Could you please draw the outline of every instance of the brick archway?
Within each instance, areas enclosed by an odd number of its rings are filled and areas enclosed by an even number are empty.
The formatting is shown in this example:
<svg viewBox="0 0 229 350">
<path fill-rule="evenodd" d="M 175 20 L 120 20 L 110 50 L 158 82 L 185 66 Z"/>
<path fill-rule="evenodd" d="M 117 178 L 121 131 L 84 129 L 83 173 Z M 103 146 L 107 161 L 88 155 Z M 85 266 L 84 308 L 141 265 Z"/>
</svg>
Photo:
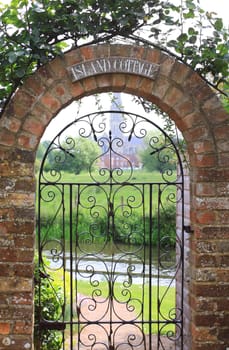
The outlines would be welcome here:
<svg viewBox="0 0 229 350">
<path fill-rule="evenodd" d="M 186 139 L 190 161 L 191 215 L 191 226 L 193 230 L 191 241 L 191 254 L 190 258 L 191 268 L 190 288 L 191 332 L 192 344 L 191 349 L 207 350 L 225 350 L 228 343 L 229 328 L 228 323 L 229 318 L 228 301 L 229 289 L 228 270 L 229 206 L 228 202 L 229 156 L 228 136 L 229 132 L 229 117 L 214 93 L 200 77 L 188 67 L 157 50 L 138 46 L 116 45 L 100 45 L 73 50 L 45 65 L 26 81 L 10 101 L 0 122 L 0 274 L 0 349 L 32 349 L 33 285 L 34 232 L 35 212 L 35 189 L 34 166 L 35 152 L 42 134 L 52 118 L 64 107 L 76 99 L 95 93 L 110 91 L 122 91 L 143 97 L 155 103 L 173 119 Z M 102 58 L 114 58 L 125 57 L 159 65 L 159 72 L 154 80 L 141 74 L 115 71 L 83 78 L 73 83 L 67 69 L 76 64 Z"/>
</svg>

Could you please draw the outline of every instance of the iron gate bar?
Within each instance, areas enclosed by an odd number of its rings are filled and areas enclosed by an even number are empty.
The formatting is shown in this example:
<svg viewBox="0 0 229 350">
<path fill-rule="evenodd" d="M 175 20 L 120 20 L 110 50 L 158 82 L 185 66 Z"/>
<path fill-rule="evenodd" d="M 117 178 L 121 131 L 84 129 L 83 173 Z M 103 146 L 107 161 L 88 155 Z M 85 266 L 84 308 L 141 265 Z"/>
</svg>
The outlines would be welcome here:
<svg viewBox="0 0 229 350">
<path fill-rule="evenodd" d="M 41 163 L 39 178 L 38 213 L 38 237 L 39 265 L 43 275 L 50 275 L 48 281 L 59 305 L 59 310 L 53 320 L 46 317 L 42 310 L 41 287 L 39 292 L 40 306 L 40 313 L 37 325 L 40 329 L 41 339 L 38 350 L 42 350 L 42 339 L 43 332 L 61 331 L 62 335 L 62 348 L 68 350 L 75 350 L 75 340 L 78 340 L 78 349 L 93 349 L 97 344 L 110 349 L 117 350 L 123 345 L 139 350 L 150 350 L 155 347 L 154 325 L 157 325 L 157 349 L 164 349 L 164 331 L 168 340 L 183 349 L 183 292 L 184 270 L 183 242 L 184 218 L 184 191 L 182 162 L 177 148 L 174 142 L 158 125 L 137 114 L 117 111 L 105 111 L 86 115 L 77 119 L 62 129 L 49 145 Z M 182 220 L 181 237 L 176 236 L 177 260 L 174 264 L 174 271 L 170 281 L 162 293 L 160 286 L 164 266 L 163 256 L 169 253 L 164 247 L 161 226 L 161 213 L 165 210 L 162 197 L 171 187 L 176 187 L 176 198 L 168 195 L 166 201 L 181 204 Z M 80 124 L 75 130 L 79 138 L 94 139 L 95 144 L 100 147 L 101 155 L 93 160 L 89 167 L 90 182 L 82 181 L 68 181 L 64 178 L 64 168 L 68 161 L 76 158 L 76 141 L 65 133 Z M 145 139 L 149 128 L 140 127 L 141 123 L 153 126 L 160 133 L 164 143 L 156 136 L 149 137 L 148 144 L 150 156 L 161 164 L 161 180 L 140 182 L 133 179 L 135 159 L 127 150 L 132 149 L 128 145 Z M 164 301 L 168 296 L 168 292 L 178 275 L 182 277 L 179 292 L 181 296 L 178 304 L 165 315 L 163 309 Z M 101 217 L 102 207 L 107 217 L 103 231 L 99 230 L 102 244 L 100 248 L 88 253 L 82 245 L 81 241 L 82 237 L 90 243 L 95 239 L 98 225 L 97 217 Z M 121 248 L 116 236 L 118 228 L 116 221 L 118 213 L 121 208 L 123 220 L 121 238 L 129 242 L 136 242 L 135 235 L 142 226 L 140 245 L 136 248 Z M 105 267 L 102 274 L 107 284 L 108 295 L 102 289 L 100 280 L 93 279 L 100 271 L 91 266 L 87 257 L 94 256 L 94 261 L 102 261 Z M 157 232 L 157 251 L 158 255 L 157 272 L 156 299 L 152 272 L 154 254 L 152 233 Z M 86 315 L 82 308 L 88 299 L 88 311 L 99 310 L 99 306 L 103 304 L 109 315 L 108 319 L 98 315 L 93 319 Z M 139 298 L 135 299 L 132 289 L 137 273 L 137 262 L 141 262 L 141 273 L 142 289 Z M 102 249 L 108 246 L 109 241 L 120 251 L 118 261 L 112 252 L 109 264 L 101 255 Z M 52 268 L 63 275 L 62 287 L 64 294 L 63 301 L 56 293 L 52 279 L 56 278 Z M 139 334 L 134 334 L 132 329 L 128 338 L 120 344 L 116 340 L 119 330 L 127 326 L 134 327 Z M 96 325 L 105 332 L 107 338 L 100 342 L 98 334 L 89 330 L 88 339 L 89 343 L 85 343 L 85 330 Z M 89 294 L 79 301 L 78 294 L 81 290 L 79 280 L 80 276 L 86 280 Z M 80 219 L 84 209 L 87 213 L 88 234 L 80 231 Z M 174 171 L 169 161 L 174 153 L 180 170 L 180 177 L 173 177 Z M 120 285 L 120 297 L 116 290 L 120 275 L 121 264 L 125 264 L 126 277 Z M 59 239 L 52 235 L 52 226 L 59 222 L 61 235 Z M 134 225 L 127 220 L 135 217 L 138 208 L 142 214 L 141 220 Z M 121 205 L 116 202 L 123 189 L 129 189 L 121 201 Z M 48 204 L 54 214 L 47 221 L 45 217 Z M 127 310 L 122 317 L 116 309 L 116 303 Z M 105 203 L 98 202 L 97 189 L 105 196 Z M 68 234 L 69 236 L 69 273 L 66 265 L 68 257 L 66 251 Z M 46 263 L 44 259 L 48 248 L 52 258 Z M 104 118 L 112 113 L 109 129 Z M 140 311 L 134 316 L 131 312 L 138 310 L 133 302 L 140 304 Z M 116 163 L 118 159 L 127 166 L 126 170 Z M 68 318 L 66 301 L 69 297 L 70 311 Z M 96 171 L 92 174 L 92 167 L 98 160 Z M 80 269 L 80 262 L 86 262 L 85 269 Z M 149 317 L 145 313 L 144 304 L 147 303 Z M 47 162 L 51 164 L 48 172 L 45 171 Z M 139 345 L 136 345 L 138 335 L 141 339 Z M 69 346 L 65 342 L 68 337 L 69 328 Z M 132 259 L 126 262 L 125 255 Z M 166 328 L 172 324 L 174 330 Z M 156 310 L 152 308 L 156 300 Z M 144 329 L 147 325 L 148 336 Z M 148 287 L 149 301 L 146 294 Z M 68 283 L 70 283 L 70 289 L 68 294 Z M 146 336 L 149 340 L 146 346 Z M 98 299 L 102 295 L 105 299 Z M 77 335 L 74 331 L 77 326 Z"/>
</svg>

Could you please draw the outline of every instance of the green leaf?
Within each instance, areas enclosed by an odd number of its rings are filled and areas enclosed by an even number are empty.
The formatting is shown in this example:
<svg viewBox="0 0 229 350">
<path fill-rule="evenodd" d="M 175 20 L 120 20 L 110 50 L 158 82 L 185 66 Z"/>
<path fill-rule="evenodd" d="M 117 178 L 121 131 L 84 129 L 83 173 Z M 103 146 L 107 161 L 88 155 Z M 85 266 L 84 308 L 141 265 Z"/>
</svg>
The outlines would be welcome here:
<svg viewBox="0 0 229 350">
<path fill-rule="evenodd" d="M 9 64 L 10 62 L 11 64 L 15 62 L 17 60 L 17 56 L 15 52 L 9 52 L 8 57 Z"/>
<path fill-rule="evenodd" d="M 188 39 L 189 43 L 193 44 L 196 43 L 197 39 L 197 36 L 194 35 L 192 36 Z"/>
<path fill-rule="evenodd" d="M 214 27 L 217 31 L 221 31 L 223 28 L 223 22 L 221 18 L 219 18 L 215 21 L 214 26 Z"/>
<path fill-rule="evenodd" d="M 19 68 L 15 71 L 16 77 L 21 78 L 25 75 L 26 71 L 24 68 Z"/>
<path fill-rule="evenodd" d="M 177 37 L 177 41 L 181 42 L 182 43 L 186 41 L 187 41 L 188 37 L 189 36 L 185 33 L 183 33 Z"/>
</svg>

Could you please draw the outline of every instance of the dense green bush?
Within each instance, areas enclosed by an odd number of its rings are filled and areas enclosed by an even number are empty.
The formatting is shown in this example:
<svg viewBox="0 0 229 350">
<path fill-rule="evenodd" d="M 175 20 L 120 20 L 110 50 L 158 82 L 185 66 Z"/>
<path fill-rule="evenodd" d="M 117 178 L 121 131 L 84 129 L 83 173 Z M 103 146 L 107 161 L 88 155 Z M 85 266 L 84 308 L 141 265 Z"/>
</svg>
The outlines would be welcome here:
<svg viewBox="0 0 229 350">
<path fill-rule="evenodd" d="M 35 273 L 35 284 L 34 297 L 35 319 L 34 337 L 35 349 L 44 350 L 57 350 L 61 349 L 62 343 L 62 334 L 57 331 L 48 329 L 40 330 L 39 325 L 40 320 L 50 321 L 54 321 L 58 320 L 61 316 L 62 312 L 63 297 L 63 293 L 62 289 L 60 285 L 58 285 L 58 280 L 51 284 L 48 276 L 40 272 L 37 260 L 36 258 Z"/>
<path fill-rule="evenodd" d="M 160 216 L 155 214 L 151 219 L 147 216 L 143 219 L 141 213 L 136 213 L 130 216 L 117 216 L 114 220 L 114 227 L 109 229 L 114 233 L 113 238 L 115 242 L 138 245 L 144 243 L 148 245 L 150 242 L 150 230 L 152 234 L 151 239 L 151 244 L 156 245 L 161 241 L 161 245 L 168 244 L 172 247 L 175 245 L 176 235 L 176 207 L 172 205 L 160 211 Z M 108 219 L 104 216 L 100 216 L 97 218 L 91 219 L 91 223 L 86 213 L 81 213 L 80 217 L 79 224 L 74 223 L 72 231 L 74 235 L 78 233 L 77 239 L 84 242 L 88 241 L 92 243 L 98 243 L 107 239 L 108 223 Z M 59 239 L 62 238 L 63 232 L 63 223 L 59 221 L 53 224 L 51 220 L 49 225 L 49 219 L 47 218 L 43 232 L 48 231 L 48 237 Z M 65 222 L 65 240 L 69 242 L 70 222 Z M 145 236 L 142 234 L 145 230 Z"/>
</svg>

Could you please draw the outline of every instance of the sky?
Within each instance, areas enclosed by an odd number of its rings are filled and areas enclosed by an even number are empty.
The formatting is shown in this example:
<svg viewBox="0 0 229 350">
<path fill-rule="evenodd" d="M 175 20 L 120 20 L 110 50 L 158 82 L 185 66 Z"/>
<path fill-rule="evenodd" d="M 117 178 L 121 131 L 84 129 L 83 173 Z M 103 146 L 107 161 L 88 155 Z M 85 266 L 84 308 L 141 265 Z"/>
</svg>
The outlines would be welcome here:
<svg viewBox="0 0 229 350">
<path fill-rule="evenodd" d="M 223 19 L 226 26 L 229 26 L 229 1 L 227 0 L 200 0 L 200 5 L 204 10 L 212 12 L 211 11 L 218 13 L 217 14 Z"/>
</svg>

